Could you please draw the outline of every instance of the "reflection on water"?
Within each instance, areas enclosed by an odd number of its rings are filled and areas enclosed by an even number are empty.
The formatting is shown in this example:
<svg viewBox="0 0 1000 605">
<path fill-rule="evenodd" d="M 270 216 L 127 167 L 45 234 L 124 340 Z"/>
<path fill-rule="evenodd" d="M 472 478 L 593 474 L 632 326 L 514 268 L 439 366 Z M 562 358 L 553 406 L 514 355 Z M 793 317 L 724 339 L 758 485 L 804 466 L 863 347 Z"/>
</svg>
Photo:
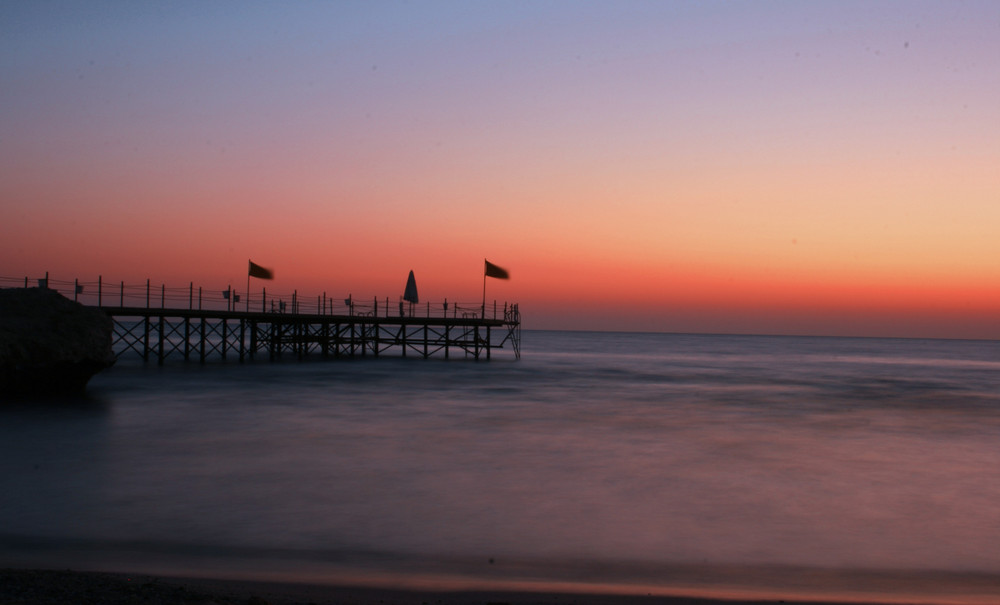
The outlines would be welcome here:
<svg viewBox="0 0 1000 605">
<path fill-rule="evenodd" d="M 337 573 L 514 581 L 598 582 L 624 588 L 774 586 L 783 574 L 809 585 L 881 586 L 895 578 L 921 578 L 944 591 L 955 578 L 975 578 L 987 594 L 1000 594 L 992 580 L 1000 569 L 1000 463 L 999 348 L 993 343 L 527 332 L 522 361 L 351 360 L 323 363 L 144 367 L 124 364 L 93 380 L 90 405 L 4 408 L 0 413 L 0 468 L 10 489 L 0 496 L 0 561 L 54 561 L 75 566 L 130 563 L 185 572 L 274 573 L 282 577 L 330 578 Z"/>
</svg>

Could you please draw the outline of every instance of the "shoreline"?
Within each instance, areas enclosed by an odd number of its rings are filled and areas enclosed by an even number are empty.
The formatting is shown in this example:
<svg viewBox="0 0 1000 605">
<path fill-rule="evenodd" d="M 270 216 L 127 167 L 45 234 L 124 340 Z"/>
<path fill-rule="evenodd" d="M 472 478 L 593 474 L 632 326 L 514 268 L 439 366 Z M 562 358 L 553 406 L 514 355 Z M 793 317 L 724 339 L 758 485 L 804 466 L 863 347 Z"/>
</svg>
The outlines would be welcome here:
<svg viewBox="0 0 1000 605">
<path fill-rule="evenodd" d="M 906 597 L 887 595 L 883 598 L 831 599 L 763 598 L 759 596 L 723 598 L 702 596 L 618 594 L 599 592 L 487 590 L 429 590 L 331 584 L 313 584 L 288 582 L 164 576 L 115 572 L 40 569 L 2 568 L 0 572 L 0 604 L 55 605 L 78 603 L 166 605 L 212 604 L 217 605 L 707 605 L 760 605 L 766 603 L 782 603 L 786 605 L 876 605 L 908 603 L 929 603 L 986 602 L 974 600 L 912 600 Z"/>
</svg>

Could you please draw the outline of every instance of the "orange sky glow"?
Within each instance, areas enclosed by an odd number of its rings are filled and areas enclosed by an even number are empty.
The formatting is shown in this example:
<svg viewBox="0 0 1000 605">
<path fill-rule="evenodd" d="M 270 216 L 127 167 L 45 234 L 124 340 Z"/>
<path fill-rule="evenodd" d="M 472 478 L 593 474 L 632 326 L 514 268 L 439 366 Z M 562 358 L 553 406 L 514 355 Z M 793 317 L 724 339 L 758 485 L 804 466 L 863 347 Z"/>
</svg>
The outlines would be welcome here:
<svg viewBox="0 0 1000 605">
<path fill-rule="evenodd" d="M 617 4 L 347 4 L 166 6 L 80 6 L 62 11 L 22 4 L 0 7 L 0 276 L 119 282 L 245 289 L 247 258 L 277 271 L 268 291 L 397 300 L 412 268 L 423 300 L 479 301 L 484 257 L 510 270 L 511 281 L 489 280 L 487 298 L 520 303 L 526 328 L 981 338 L 1000 338 L 1000 8 L 994 3 L 635 3 Z"/>
</svg>

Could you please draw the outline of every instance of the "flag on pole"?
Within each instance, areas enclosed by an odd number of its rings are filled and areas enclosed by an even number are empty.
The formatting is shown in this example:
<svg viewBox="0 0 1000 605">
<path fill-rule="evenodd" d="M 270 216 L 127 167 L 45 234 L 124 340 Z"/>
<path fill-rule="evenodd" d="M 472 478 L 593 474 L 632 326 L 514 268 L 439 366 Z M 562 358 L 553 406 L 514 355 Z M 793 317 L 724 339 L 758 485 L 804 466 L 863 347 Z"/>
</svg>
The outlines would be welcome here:
<svg viewBox="0 0 1000 605">
<path fill-rule="evenodd" d="M 248 276 L 263 279 L 270 280 L 274 279 L 274 274 L 273 270 L 261 266 L 249 261 L 249 267 Z"/>
<path fill-rule="evenodd" d="M 509 272 L 505 269 L 491 263 L 487 260 L 485 260 L 485 276 L 500 279 L 509 279 Z"/>
</svg>

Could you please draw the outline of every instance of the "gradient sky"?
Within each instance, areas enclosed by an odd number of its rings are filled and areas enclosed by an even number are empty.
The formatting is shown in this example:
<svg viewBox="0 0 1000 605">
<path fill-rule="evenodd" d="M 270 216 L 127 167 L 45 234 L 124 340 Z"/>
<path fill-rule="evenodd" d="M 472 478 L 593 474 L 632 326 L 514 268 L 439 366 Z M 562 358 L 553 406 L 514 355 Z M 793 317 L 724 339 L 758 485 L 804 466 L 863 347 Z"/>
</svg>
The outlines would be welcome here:
<svg viewBox="0 0 1000 605">
<path fill-rule="evenodd" d="M 163 2 L 0 2 L 0 276 L 96 280 L 245 287 L 247 258 L 276 270 L 277 278 L 267 289 L 398 299 L 412 268 L 424 300 L 479 301 L 484 257 L 510 270 L 511 281 L 490 280 L 488 298 L 519 301 L 527 328 L 1000 338 L 1000 2 L 984 2 Z"/>
</svg>

